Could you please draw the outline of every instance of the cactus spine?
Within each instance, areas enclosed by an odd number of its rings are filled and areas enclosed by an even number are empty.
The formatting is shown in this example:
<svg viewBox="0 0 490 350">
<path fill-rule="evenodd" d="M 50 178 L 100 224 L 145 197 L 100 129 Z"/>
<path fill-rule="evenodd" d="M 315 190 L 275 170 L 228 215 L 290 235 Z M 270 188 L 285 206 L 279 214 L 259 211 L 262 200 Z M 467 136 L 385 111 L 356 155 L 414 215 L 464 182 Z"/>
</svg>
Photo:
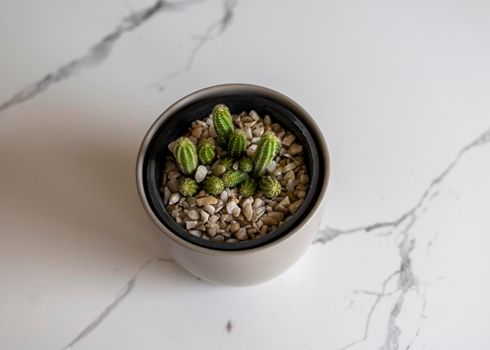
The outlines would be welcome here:
<svg viewBox="0 0 490 350">
<path fill-rule="evenodd" d="M 241 184 L 239 190 L 242 195 L 242 196 L 247 197 L 253 196 L 256 192 L 257 188 L 257 180 L 253 178 L 248 178 L 247 180 L 242 183 Z"/>
<path fill-rule="evenodd" d="M 239 160 L 239 170 L 240 170 L 247 173 L 251 172 L 253 169 L 253 163 L 251 158 L 247 156 L 246 156 Z"/>
<path fill-rule="evenodd" d="M 181 178 L 178 185 L 179 191 L 183 196 L 193 196 L 197 193 L 199 189 L 199 185 L 198 184 L 194 179 L 188 178 Z"/>
<path fill-rule="evenodd" d="M 227 145 L 230 135 L 233 132 L 234 128 L 232 119 L 231 114 L 229 110 L 226 106 L 222 104 L 217 104 L 213 109 L 212 116 L 213 114 L 213 122 L 216 132 L 218 139 L 219 144 L 223 146 Z"/>
<path fill-rule="evenodd" d="M 228 143 L 228 154 L 233 158 L 238 158 L 244 153 L 246 145 L 247 138 L 245 133 L 243 130 L 237 129 L 231 133 Z"/>
<path fill-rule="evenodd" d="M 176 141 L 174 149 L 174 155 L 176 159 L 179 164 L 182 171 L 185 175 L 191 175 L 196 169 L 198 165 L 198 159 L 195 146 L 188 137 L 181 137 Z"/>
<path fill-rule="evenodd" d="M 215 157 L 215 148 L 214 143 L 211 138 L 210 140 L 209 138 L 201 142 L 201 143 L 198 149 L 198 154 L 199 162 L 203 165 L 210 165 Z"/>
<path fill-rule="evenodd" d="M 281 191 L 281 185 L 277 179 L 271 176 L 265 176 L 260 179 L 259 184 L 260 190 L 264 192 L 265 195 L 269 198 L 273 198 L 279 195 Z"/>
<path fill-rule="evenodd" d="M 258 177 L 264 175 L 268 166 L 276 155 L 277 151 L 280 146 L 280 142 L 273 132 L 265 132 L 261 138 L 258 146 L 254 156 L 254 164 L 253 175 Z"/>
<path fill-rule="evenodd" d="M 213 195 L 217 195 L 221 194 L 224 190 L 225 187 L 223 182 L 224 181 L 219 178 L 215 176 L 209 176 L 205 178 L 204 183 L 204 188 L 209 194 Z"/>
<path fill-rule="evenodd" d="M 230 170 L 226 172 L 225 173 L 222 178 L 224 185 L 229 188 L 233 188 L 237 186 L 249 178 L 248 174 L 238 170 Z"/>
</svg>

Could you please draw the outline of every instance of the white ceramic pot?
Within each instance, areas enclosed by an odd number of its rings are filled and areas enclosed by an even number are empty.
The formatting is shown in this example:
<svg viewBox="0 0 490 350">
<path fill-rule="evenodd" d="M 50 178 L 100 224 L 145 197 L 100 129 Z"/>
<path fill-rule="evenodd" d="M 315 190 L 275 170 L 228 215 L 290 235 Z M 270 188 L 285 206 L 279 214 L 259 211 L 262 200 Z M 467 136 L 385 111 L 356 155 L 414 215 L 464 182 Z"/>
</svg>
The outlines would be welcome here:
<svg viewBox="0 0 490 350">
<path fill-rule="evenodd" d="M 321 222 L 330 167 L 329 156 L 325 140 L 318 126 L 307 112 L 293 100 L 271 89 L 247 84 L 224 84 L 203 89 L 186 96 L 165 110 L 150 128 L 143 141 L 138 156 L 136 169 L 137 185 L 141 200 L 148 214 L 161 231 L 159 238 L 168 252 L 178 264 L 196 276 L 213 283 L 240 286 L 260 283 L 270 279 L 284 272 L 300 258 L 311 244 L 313 236 L 318 229 Z M 159 175 L 161 171 L 159 163 L 167 150 L 168 140 L 173 140 L 187 128 L 192 120 L 205 117 L 215 103 L 225 103 L 234 112 L 253 109 L 262 110 L 269 114 L 273 120 L 283 118 L 282 122 L 290 123 L 288 129 L 304 140 L 309 146 L 304 148 L 308 153 L 310 177 L 310 188 L 301 212 L 280 233 L 279 229 L 268 234 L 266 239 L 257 242 L 251 241 L 235 244 L 204 241 L 187 234 L 173 221 L 164 208 L 159 191 Z M 294 122 L 283 119 L 288 118 Z"/>
</svg>

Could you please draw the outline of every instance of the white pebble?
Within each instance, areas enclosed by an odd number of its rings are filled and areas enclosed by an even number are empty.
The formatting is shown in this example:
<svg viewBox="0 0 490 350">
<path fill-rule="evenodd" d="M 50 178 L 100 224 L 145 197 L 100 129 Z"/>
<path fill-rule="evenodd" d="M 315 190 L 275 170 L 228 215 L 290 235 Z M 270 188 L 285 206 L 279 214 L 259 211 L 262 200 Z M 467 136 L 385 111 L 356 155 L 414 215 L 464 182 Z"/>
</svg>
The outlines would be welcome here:
<svg viewBox="0 0 490 350">
<path fill-rule="evenodd" d="M 234 209 L 237 208 L 237 204 L 233 201 L 229 201 L 226 205 L 226 210 L 228 214 L 233 214 Z"/>
<path fill-rule="evenodd" d="M 203 208 L 205 211 L 211 215 L 213 215 L 215 212 L 215 208 L 211 205 L 204 205 Z"/>
<path fill-rule="evenodd" d="M 267 168 L 267 171 L 270 173 L 274 173 L 274 172 L 276 169 L 277 165 L 276 161 L 272 160 L 274 161 L 271 161 Z"/>
<path fill-rule="evenodd" d="M 243 213 L 245 217 L 248 221 L 251 221 L 253 213 L 252 206 L 253 205 L 249 202 L 244 203 L 242 206 Z"/>
<path fill-rule="evenodd" d="M 233 217 L 238 217 L 240 215 L 241 211 L 241 209 L 237 206 L 233 209 L 232 213 Z"/>
<path fill-rule="evenodd" d="M 210 214 L 204 210 L 201 210 L 200 214 L 202 222 L 204 223 L 208 223 L 207 222 L 210 216 Z"/>
<path fill-rule="evenodd" d="M 198 222 L 196 221 L 186 221 L 186 229 L 189 230 L 195 228 L 198 224 Z"/>
<path fill-rule="evenodd" d="M 195 180 L 199 183 L 201 183 L 205 178 L 207 174 L 207 168 L 203 165 L 199 165 L 197 168 L 195 175 Z"/>
<path fill-rule="evenodd" d="M 197 210 L 189 210 L 187 213 L 188 217 L 192 220 L 196 220 L 199 219 L 199 212 L 198 214 Z"/>
<path fill-rule="evenodd" d="M 179 201 L 181 197 L 179 193 L 175 192 L 177 193 L 172 193 L 169 199 L 169 200 L 168 204 L 171 205 L 175 204 Z"/>
</svg>

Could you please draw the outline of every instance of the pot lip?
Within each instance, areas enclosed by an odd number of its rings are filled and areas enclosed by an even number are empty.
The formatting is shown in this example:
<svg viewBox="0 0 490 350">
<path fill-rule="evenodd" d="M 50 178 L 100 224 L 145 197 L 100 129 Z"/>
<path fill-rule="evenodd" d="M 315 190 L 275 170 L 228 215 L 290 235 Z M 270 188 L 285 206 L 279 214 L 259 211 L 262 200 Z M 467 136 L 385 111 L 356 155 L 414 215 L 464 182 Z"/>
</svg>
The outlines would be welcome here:
<svg viewBox="0 0 490 350">
<path fill-rule="evenodd" d="M 290 98 L 272 89 L 258 85 L 242 83 L 227 83 L 210 86 L 200 89 L 183 97 L 165 109 L 153 123 L 146 133 L 143 139 L 137 156 L 136 169 L 136 178 L 137 192 L 145 210 L 161 232 L 178 244 L 207 255 L 220 255 L 220 256 L 248 254 L 266 250 L 287 240 L 306 225 L 316 213 L 324 200 L 328 184 L 330 172 L 330 159 L 327 145 L 323 134 L 319 126 L 306 110 L 296 102 Z M 306 122 L 306 127 L 317 137 L 318 145 L 318 150 L 324 161 L 324 174 L 321 184 L 322 187 L 318 197 L 307 216 L 302 220 L 292 229 L 277 239 L 269 243 L 257 247 L 238 250 L 217 250 L 200 246 L 192 243 L 181 238 L 162 224 L 151 208 L 145 194 L 143 179 L 143 169 L 144 159 L 149 145 L 160 125 L 176 111 L 206 96 L 218 94 L 222 92 L 236 89 L 243 90 L 253 93 L 259 93 L 280 101 L 293 108 L 299 112 Z"/>
</svg>

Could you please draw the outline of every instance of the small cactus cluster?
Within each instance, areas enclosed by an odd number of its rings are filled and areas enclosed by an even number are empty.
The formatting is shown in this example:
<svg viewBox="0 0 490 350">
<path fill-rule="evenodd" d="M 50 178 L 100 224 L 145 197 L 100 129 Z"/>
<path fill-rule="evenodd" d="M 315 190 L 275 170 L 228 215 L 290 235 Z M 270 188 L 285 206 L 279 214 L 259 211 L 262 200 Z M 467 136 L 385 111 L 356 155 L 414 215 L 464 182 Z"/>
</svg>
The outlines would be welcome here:
<svg viewBox="0 0 490 350">
<path fill-rule="evenodd" d="M 269 131 L 263 134 L 258 145 L 254 158 L 253 167 L 253 175 L 258 177 L 264 175 L 268 166 L 272 162 L 273 158 L 277 155 L 281 147 L 280 142 L 274 133 Z"/>
<path fill-rule="evenodd" d="M 228 107 L 222 104 L 214 106 L 212 114 L 213 116 L 213 124 L 217 135 L 218 141 L 221 146 L 227 146 L 229 138 L 234 129 L 232 117 Z"/>
<path fill-rule="evenodd" d="M 214 107 L 212 113 L 213 126 L 216 133 L 216 145 L 214 139 L 206 138 L 200 142 L 197 148 L 189 137 L 181 137 L 174 143 L 173 154 L 183 174 L 187 176 L 192 176 L 200 164 L 208 167 L 213 164 L 213 168 L 218 164 L 223 166 L 221 176 L 211 175 L 210 170 L 203 181 L 196 176 L 196 181 L 190 177 L 184 177 L 179 184 L 179 192 L 184 196 L 193 196 L 201 189 L 197 181 L 202 181 L 202 189 L 212 195 L 220 195 L 227 188 L 233 188 L 239 186 L 239 191 L 242 196 L 247 197 L 254 196 L 258 189 L 263 192 L 266 197 L 273 198 L 279 195 L 281 191 L 281 185 L 277 179 L 271 176 L 265 176 L 267 169 L 273 160 L 279 153 L 282 144 L 273 131 L 266 131 L 262 136 L 252 157 L 245 155 L 245 151 L 247 147 L 247 136 L 243 129 L 235 129 L 230 111 L 227 106 L 220 104 Z"/>
<path fill-rule="evenodd" d="M 207 165 L 211 164 L 215 157 L 215 146 L 213 141 L 210 137 L 201 142 L 198 149 L 198 156 L 199 162 L 203 165 Z"/>
<path fill-rule="evenodd" d="M 188 137 L 180 137 L 176 142 L 174 146 L 174 155 L 182 171 L 186 175 L 191 175 L 196 169 L 198 165 L 198 159 L 195 146 Z"/>
</svg>

